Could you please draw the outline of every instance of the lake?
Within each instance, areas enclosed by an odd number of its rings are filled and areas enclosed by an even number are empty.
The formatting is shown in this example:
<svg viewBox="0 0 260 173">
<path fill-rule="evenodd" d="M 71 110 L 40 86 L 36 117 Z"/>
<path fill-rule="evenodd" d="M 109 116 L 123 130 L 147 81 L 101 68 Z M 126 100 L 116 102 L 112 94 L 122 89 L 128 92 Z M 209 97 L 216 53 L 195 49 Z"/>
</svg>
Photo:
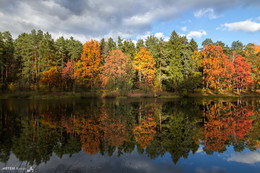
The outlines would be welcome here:
<svg viewBox="0 0 260 173">
<path fill-rule="evenodd" d="M 45 172 L 49 173 L 70 172 L 97 172 L 114 173 L 118 172 L 139 173 L 166 173 L 170 172 L 183 173 L 189 172 L 202 173 L 248 172 L 253 173 L 260 172 L 260 98 L 221 98 L 211 99 L 204 99 L 108 99 L 104 100 L 90 99 L 52 100 L 28 100 L 18 99 L 0 100 L 0 172 Z"/>
</svg>

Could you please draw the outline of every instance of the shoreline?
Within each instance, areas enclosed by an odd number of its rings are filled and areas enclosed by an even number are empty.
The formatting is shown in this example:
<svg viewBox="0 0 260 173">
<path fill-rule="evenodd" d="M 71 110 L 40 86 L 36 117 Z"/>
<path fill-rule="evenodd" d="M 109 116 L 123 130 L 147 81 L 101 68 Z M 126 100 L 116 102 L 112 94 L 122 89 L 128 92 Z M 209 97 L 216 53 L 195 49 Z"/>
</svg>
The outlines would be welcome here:
<svg viewBox="0 0 260 173">
<path fill-rule="evenodd" d="M 164 92 L 156 93 L 140 91 L 131 91 L 123 95 L 118 94 L 120 93 L 112 92 L 107 92 L 109 93 L 103 92 L 104 93 L 98 92 L 95 93 L 91 92 L 79 92 L 75 93 L 71 92 L 37 92 L 33 91 L 17 92 L 8 92 L 0 93 L 0 99 L 92 99 L 104 99 L 119 98 L 123 99 L 134 98 L 158 98 L 162 99 L 181 98 L 231 98 L 252 97 L 260 97 L 260 92 L 259 90 L 256 92 L 243 92 L 240 94 L 228 92 L 220 93 L 217 94 L 213 93 L 194 93 L 182 95 L 182 94 L 170 92 Z"/>
</svg>

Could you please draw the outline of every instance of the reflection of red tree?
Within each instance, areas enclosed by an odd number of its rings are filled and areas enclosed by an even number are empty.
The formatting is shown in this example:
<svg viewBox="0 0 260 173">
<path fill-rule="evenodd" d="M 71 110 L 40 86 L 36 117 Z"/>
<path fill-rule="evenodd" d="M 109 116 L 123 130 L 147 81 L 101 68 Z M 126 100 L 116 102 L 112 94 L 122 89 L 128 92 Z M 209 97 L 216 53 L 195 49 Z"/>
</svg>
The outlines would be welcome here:
<svg viewBox="0 0 260 173">
<path fill-rule="evenodd" d="M 74 122 L 76 130 L 76 133 L 80 136 L 81 144 L 82 142 L 82 147 L 85 152 L 89 154 L 94 154 L 98 152 L 99 152 L 100 146 L 100 141 L 102 137 L 102 128 L 99 123 L 99 121 L 94 121 L 94 120 L 81 117 L 78 117 Z"/>
<path fill-rule="evenodd" d="M 239 139 L 243 139 L 250 129 L 251 129 L 252 125 L 252 117 L 254 114 L 254 112 L 248 108 L 251 108 L 248 106 L 246 107 L 236 107 L 234 110 L 234 120 L 232 126 L 233 133 L 237 135 L 235 136 Z"/>
<path fill-rule="evenodd" d="M 113 146 L 119 146 L 123 145 L 126 140 L 127 142 L 127 134 L 125 129 L 125 125 L 121 123 L 113 123 L 109 124 L 104 124 L 104 138 L 108 141 L 108 145 Z"/>
<path fill-rule="evenodd" d="M 208 121 L 204 126 L 205 131 L 204 132 L 205 137 L 204 142 L 203 140 L 206 149 L 209 150 L 216 151 L 220 151 L 224 150 L 225 146 L 225 142 L 227 141 L 229 132 L 227 132 L 228 128 L 227 130 L 226 124 L 221 121 L 221 117 L 219 117 L 219 113 L 220 109 L 216 104 L 212 106 L 209 111 L 207 111 L 206 115 L 208 119 Z"/>
<path fill-rule="evenodd" d="M 225 145 L 226 145 L 231 141 L 237 142 L 237 140 L 240 140 L 244 138 L 249 131 L 252 126 L 252 117 L 254 113 L 247 105 L 247 107 L 243 106 L 221 106 L 214 104 L 206 113 L 206 115 L 208 119 L 204 126 L 204 139 L 203 143 L 205 146 L 206 150 L 217 151 L 221 151 L 225 150 Z"/>
<path fill-rule="evenodd" d="M 74 126 L 73 119 L 69 117 L 64 117 L 64 115 L 61 119 L 61 126 L 66 129 L 66 132 L 70 134 L 73 134 L 74 130 Z"/>
<path fill-rule="evenodd" d="M 56 116 L 56 114 L 55 113 L 50 111 L 47 111 L 41 114 L 40 115 L 42 119 L 41 120 L 42 124 L 48 125 L 50 128 L 57 128 L 58 124 L 59 125 L 60 120 L 59 118 L 61 117 Z"/>
<path fill-rule="evenodd" d="M 117 116 L 113 117 L 109 117 L 106 111 L 104 110 L 102 111 L 102 115 L 100 118 L 102 122 L 104 133 L 104 138 L 108 143 L 108 145 L 113 146 L 120 146 L 124 144 L 124 142 L 129 140 L 129 135 L 127 132 L 127 120 L 121 118 L 123 117 L 120 117 L 120 118 Z"/>
<path fill-rule="evenodd" d="M 144 148 L 148 146 L 154 138 L 155 132 L 156 134 L 155 128 L 156 126 L 155 117 L 154 117 L 150 114 L 148 114 L 146 119 L 142 121 L 139 125 L 135 126 L 134 129 L 133 129 L 136 141 L 137 141 L 141 148 Z"/>
</svg>

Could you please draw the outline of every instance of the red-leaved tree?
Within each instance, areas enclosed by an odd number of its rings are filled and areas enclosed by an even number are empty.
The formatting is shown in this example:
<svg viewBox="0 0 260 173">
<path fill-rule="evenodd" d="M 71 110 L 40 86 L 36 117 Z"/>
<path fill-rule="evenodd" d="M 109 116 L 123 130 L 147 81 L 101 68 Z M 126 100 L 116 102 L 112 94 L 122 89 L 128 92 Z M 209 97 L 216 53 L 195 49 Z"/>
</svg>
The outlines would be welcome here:
<svg viewBox="0 0 260 173">
<path fill-rule="evenodd" d="M 247 88 L 253 83 L 253 79 L 251 77 L 251 70 L 250 66 L 246 63 L 245 58 L 240 55 L 236 55 L 234 62 L 234 66 L 235 70 L 233 77 L 234 88 L 235 87 L 237 88 L 237 92 L 240 93 L 242 89 L 246 89 Z"/>
</svg>

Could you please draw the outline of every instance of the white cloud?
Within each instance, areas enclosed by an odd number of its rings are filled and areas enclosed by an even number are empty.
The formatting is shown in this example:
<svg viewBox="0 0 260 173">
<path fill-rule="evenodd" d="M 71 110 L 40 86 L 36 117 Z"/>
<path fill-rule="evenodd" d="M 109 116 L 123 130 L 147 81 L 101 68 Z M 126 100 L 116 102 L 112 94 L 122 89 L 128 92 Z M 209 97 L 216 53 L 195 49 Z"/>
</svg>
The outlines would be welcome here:
<svg viewBox="0 0 260 173">
<path fill-rule="evenodd" d="M 150 14 L 152 13 L 147 12 L 146 14 L 142 15 L 137 15 L 127 18 L 123 20 L 123 24 L 127 26 L 140 25 L 145 25 L 151 22 L 153 18 L 154 17 Z"/>
<path fill-rule="evenodd" d="M 185 26 L 180 29 L 184 32 L 186 32 L 187 31 L 187 27 Z"/>
<path fill-rule="evenodd" d="M 161 32 L 157 32 L 159 33 L 155 33 L 154 36 L 158 38 L 164 38 L 165 37 L 163 33 Z"/>
<path fill-rule="evenodd" d="M 219 17 L 219 16 L 216 15 L 214 9 L 212 8 L 205 8 L 207 9 L 203 8 L 205 9 L 201 9 L 195 12 L 194 15 L 195 17 L 199 18 L 200 17 L 204 17 L 205 16 L 211 19 L 215 19 Z"/>
<path fill-rule="evenodd" d="M 256 32 L 260 31 L 260 23 L 255 22 L 251 20 L 247 20 L 243 21 L 230 23 L 226 23 L 221 26 L 221 28 L 225 30 L 226 28 L 229 31 L 239 31 L 252 32 Z"/>
<path fill-rule="evenodd" d="M 159 39 L 161 38 L 165 41 L 168 41 L 169 39 L 170 38 L 166 36 L 161 32 L 157 32 L 159 33 L 156 33 L 153 35 Z"/>
<path fill-rule="evenodd" d="M 207 35 L 206 31 L 202 30 L 200 31 L 190 31 L 188 35 L 187 33 L 187 38 L 189 39 L 197 37 L 195 38 L 201 38 L 202 36 L 206 36 Z"/>
<path fill-rule="evenodd" d="M 227 161 L 233 161 L 241 163 L 254 164 L 260 162 L 260 152 L 251 152 L 249 153 L 234 153 L 231 155 L 232 156 L 228 158 Z"/>
<path fill-rule="evenodd" d="M 137 1 L 139 0 L 111 0 L 107 1 L 101 0 L 79 0 L 75 1 L 67 0 L 45 0 L 41 1 L 27 0 L 0 0 L 0 31 L 9 31 L 15 36 L 16 36 L 24 32 L 29 32 L 33 29 L 40 29 L 51 33 L 57 35 L 61 34 L 66 35 L 70 34 L 75 36 L 76 39 L 89 38 L 98 38 L 119 33 L 126 35 L 130 38 L 134 38 L 138 35 L 152 31 L 154 25 L 170 21 L 183 16 L 181 15 L 189 10 L 197 11 L 193 14 L 198 17 L 207 16 L 211 18 L 216 18 L 219 13 L 225 10 L 241 4 L 242 3 L 248 6 L 260 6 L 259 0 L 251 0 L 247 2 L 240 0 L 229 1 L 225 0 L 197 0 L 187 3 L 187 0 L 169 1 L 147 0 Z M 190 23 L 190 20 L 184 20 L 183 23 Z"/>
</svg>

